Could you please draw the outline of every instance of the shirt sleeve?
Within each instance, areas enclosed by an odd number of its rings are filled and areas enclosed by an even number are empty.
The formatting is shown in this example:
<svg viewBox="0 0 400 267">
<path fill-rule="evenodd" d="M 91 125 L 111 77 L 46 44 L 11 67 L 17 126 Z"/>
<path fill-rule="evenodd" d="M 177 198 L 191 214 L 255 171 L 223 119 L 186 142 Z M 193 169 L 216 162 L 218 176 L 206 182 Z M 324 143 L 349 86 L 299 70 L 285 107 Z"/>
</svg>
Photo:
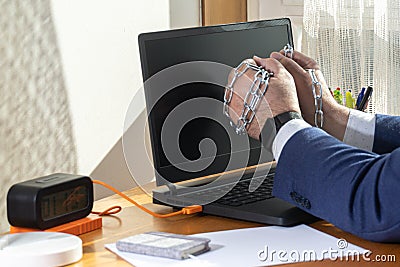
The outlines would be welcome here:
<svg viewBox="0 0 400 267">
<path fill-rule="evenodd" d="M 272 146 L 272 150 L 275 160 L 278 161 L 281 153 L 285 145 L 290 138 L 296 133 L 301 130 L 312 126 L 303 120 L 299 119 L 293 119 L 288 122 L 284 125 L 282 127 L 278 132 L 273 142 Z"/>
<path fill-rule="evenodd" d="M 345 132 L 344 138 L 343 142 L 354 147 L 355 147 L 369 151 L 372 151 L 374 142 L 375 126 L 376 118 L 375 120 L 375 115 L 362 112 L 357 110 L 351 109 L 350 112 L 349 118 Z"/>
</svg>

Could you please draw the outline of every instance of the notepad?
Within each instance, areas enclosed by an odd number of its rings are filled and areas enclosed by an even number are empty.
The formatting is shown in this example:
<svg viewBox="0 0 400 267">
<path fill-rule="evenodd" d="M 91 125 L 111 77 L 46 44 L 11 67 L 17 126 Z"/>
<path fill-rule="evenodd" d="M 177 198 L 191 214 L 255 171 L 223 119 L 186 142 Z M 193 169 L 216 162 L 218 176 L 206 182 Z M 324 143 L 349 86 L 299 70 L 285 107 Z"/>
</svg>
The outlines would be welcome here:
<svg viewBox="0 0 400 267">
<path fill-rule="evenodd" d="M 197 255 L 209 250 L 209 245 L 210 239 L 204 238 L 181 235 L 161 232 L 149 232 L 128 237 L 116 242 L 116 248 L 120 251 L 141 254 L 152 256 L 162 257 L 176 259 L 185 259 L 189 258 L 189 255 Z"/>
</svg>

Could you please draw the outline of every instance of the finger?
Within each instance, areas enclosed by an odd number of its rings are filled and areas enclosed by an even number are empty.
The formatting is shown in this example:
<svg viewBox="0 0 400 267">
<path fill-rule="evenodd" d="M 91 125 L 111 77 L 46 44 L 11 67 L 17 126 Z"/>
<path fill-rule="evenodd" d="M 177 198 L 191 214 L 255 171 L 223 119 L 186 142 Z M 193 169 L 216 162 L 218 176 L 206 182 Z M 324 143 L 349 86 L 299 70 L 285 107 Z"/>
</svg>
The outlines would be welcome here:
<svg viewBox="0 0 400 267">
<path fill-rule="evenodd" d="M 258 66 L 262 66 L 262 62 L 261 64 L 262 58 L 259 57 L 254 55 L 253 58 L 253 59 Z"/>
<path fill-rule="evenodd" d="M 319 69 L 319 66 L 315 60 L 309 57 L 302 53 L 297 51 L 293 51 L 292 54 L 292 59 L 299 64 L 302 68 L 307 69 Z M 283 49 L 282 51 L 281 49 L 280 54 L 285 55 L 285 53 Z"/>
<path fill-rule="evenodd" d="M 290 73 L 294 76 L 300 75 L 304 75 L 306 73 L 305 69 L 293 60 L 289 58 L 288 58 L 281 54 L 276 52 L 272 52 L 274 53 L 271 53 L 271 57 L 275 59 L 281 63 L 289 72 Z"/>
<path fill-rule="evenodd" d="M 255 72 L 254 70 L 250 70 L 246 72 L 245 75 L 249 77 L 251 80 L 253 77 Z M 253 65 L 257 65 L 257 63 L 253 60 L 255 59 L 249 58 L 244 61 L 247 62 L 249 64 Z"/>
<path fill-rule="evenodd" d="M 241 62 L 243 63 L 244 62 L 248 62 L 246 63 L 251 64 L 255 65 L 256 63 L 253 58 L 248 58 L 246 59 L 245 59 Z"/>
<path fill-rule="evenodd" d="M 278 74 L 284 67 L 280 62 L 273 58 L 260 58 L 256 56 L 254 56 L 253 59 L 259 67 L 260 66 L 261 66 L 266 70 L 275 74 Z"/>
</svg>

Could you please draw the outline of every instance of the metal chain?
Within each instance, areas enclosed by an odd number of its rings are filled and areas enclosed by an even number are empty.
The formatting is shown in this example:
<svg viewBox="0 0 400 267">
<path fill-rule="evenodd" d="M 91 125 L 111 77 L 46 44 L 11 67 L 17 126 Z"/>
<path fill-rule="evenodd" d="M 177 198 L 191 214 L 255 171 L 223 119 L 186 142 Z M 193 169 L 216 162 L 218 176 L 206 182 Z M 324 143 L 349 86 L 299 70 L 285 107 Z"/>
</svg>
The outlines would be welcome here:
<svg viewBox="0 0 400 267">
<path fill-rule="evenodd" d="M 319 82 L 315 74 L 315 70 L 313 69 L 307 69 L 312 81 L 312 91 L 314 99 L 315 109 L 316 109 L 314 118 L 314 122 L 316 126 L 316 127 L 321 128 L 323 127 L 323 123 L 324 119 L 322 108 L 322 96 L 323 96 L 321 83 Z M 285 57 L 293 58 L 293 54 L 294 50 L 292 46 L 288 44 L 283 48 Z"/>
<path fill-rule="evenodd" d="M 316 109 L 315 113 L 314 120 L 316 127 L 321 128 L 323 127 L 323 123 L 324 119 L 322 108 L 322 99 L 323 95 L 322 90 L 322 86 L 320 82 L 318 80 L 315 74 L 315 69 L 307 69 L 312 81 L 312 91 L 314 99 L 315 109 Z"/>
<path fill-rule="evenodd" d="M 225 87 L 224 99 L 223 112 L 225 116 L 229 118 L 230 124 L 235 130 L 236 134 L 242 135 L 246 133 L 246 128 L 253 120 L 256 114 L 256 110 L 258 106 L 260 100 L 265 94 L 268 88 L 269 79 L 274 74 L 267 71 L 263 68 L 243 60 L 234 70 L 234 75 L 229 85 Z M 244 107 L 238 120 L 236 124 L 231 117 L 229 111 L 229 105 L 232 99 L 234 91 L 234 85 L 237 79 L 243 75 L 247 70 L 251 70 L 256 71 L 253 81 L 245 97 L 244 102 Z"/>
<path fill-rule="evenodd" d="M 223 112 L 230 122 L 230 125 L 235 128 L 236 133 L 240 135 L 246 133 L 246 127 L 251 123 L 255 116 L 260 99 L 264 96 L 268 88 L 269 79 L 273 74 L 258 66 L 243 60 L 234 70 L 234 75 L 229 85 L 225 86 Z M 252 70 L 256 71 L 253 81 L 244 99 L 244 108 L 236 124 L 230 116 L 229 105 L 232 99 L 234 92 L 234 85 L 237 79 L 243 75 L 248 70 Z M 314 99 L 315 109 L 314 124 L 319 128 L 323 128 L 324 117 L 322 109 L 322 99 L 323 95 L 322 90 L 322 86 L 315 74 L 315 69 L 307 69 L 312 81 L 312 91 Z M 284 55 L 287 57 L 293 58 L 294 48 L 288 43 L 284 48 Z"/>
<path fill-rule="evenodd" d="M 288 42 L 288 44 L 284 46 L 283 51 L 284 49 L 284 56 L 286 57 L 290 57 L 292 60 L 293 56 L 294 49 Z"/>
</svg>

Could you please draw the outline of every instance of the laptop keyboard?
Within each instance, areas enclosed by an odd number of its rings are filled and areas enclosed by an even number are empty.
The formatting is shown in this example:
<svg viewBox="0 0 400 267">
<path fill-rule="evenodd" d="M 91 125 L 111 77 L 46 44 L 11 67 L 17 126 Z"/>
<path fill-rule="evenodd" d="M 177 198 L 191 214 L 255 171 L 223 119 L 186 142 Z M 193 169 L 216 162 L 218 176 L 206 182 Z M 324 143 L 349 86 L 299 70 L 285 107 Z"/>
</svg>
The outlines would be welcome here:
<svg viewBox="0 0 400 267">
<path fill-rule="evenodd" d="M 249 192 L 250 180 L 243 181 L 238 183 L 235 187 L 221 198 L 216 201 L 216 203 L 224 205 L 233 206 L 240 206 L 246 204 L 252 203 L 265 200 L 272 197 L 273 179 L 273 175 L 268 175 L 265 179 L 261 185 L 253 192 Z"/>
<path fill-rule="evenodd" d="M 249 187 L 251 179 L 247 179 L 239 182 L 227 193 L 225 195 L 214 202 L 222 205 L 235 206 L 235 207 L 247 204 L 265 200 L 274 197 L 272 196 L 273 180 L 274 174 L 269 174 L 264 180 L 262 184 L 253 192 L 249 192 Z M 223 193 L 227 191 L 226 187 L 215 188 L 211 190 L 205 190 L 200 192 L 194 193 L 193 197 L 197 197 L 203 199 L 214 199 Z"/>
</svg>

